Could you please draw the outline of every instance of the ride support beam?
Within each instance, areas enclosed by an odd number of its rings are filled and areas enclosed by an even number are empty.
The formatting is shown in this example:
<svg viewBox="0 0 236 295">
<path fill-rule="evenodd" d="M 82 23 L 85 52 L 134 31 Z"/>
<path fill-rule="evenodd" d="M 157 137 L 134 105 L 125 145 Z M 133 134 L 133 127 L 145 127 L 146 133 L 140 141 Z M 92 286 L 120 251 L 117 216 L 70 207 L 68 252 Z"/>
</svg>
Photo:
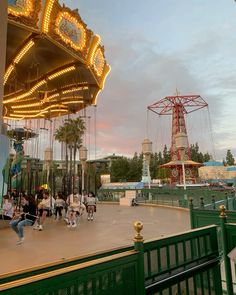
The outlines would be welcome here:
<svg viewBox="0 0 236 295">
<path fill-rule="evenodd" d="M 7 31 L 7 22 L 8 16 L 7 12 L 8 4 L 7 0 L 1 0 L 0 3 L 0 37 L 1 35 L 0 42 L 0 134 L 2 134 L 3 116 L 3 103 L 4 85 L 3 86 L 4 79 L 5 67 L 6 55 L 6 51 Z"/>
</svg>

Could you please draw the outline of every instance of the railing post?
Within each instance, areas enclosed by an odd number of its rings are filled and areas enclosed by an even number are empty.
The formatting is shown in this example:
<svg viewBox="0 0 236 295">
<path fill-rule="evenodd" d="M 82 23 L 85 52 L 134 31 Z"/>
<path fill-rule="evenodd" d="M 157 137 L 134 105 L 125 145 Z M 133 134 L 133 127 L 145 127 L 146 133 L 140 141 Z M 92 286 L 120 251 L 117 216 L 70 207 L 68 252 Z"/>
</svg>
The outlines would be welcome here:
<svg viewBox="0 0 236 295">
<path fill-rule="evenodd" d="M 212 195 L 212 209 L 215 210 L 216 209 L 215 202 L 215 197 L 216 196 Z"/>
<path fill-rule="evenodd" d="M 189 201 L 189 208 L 190 212 L 189 210 L 190 214 L 190 221 L 191 229 L 195 228 L 194 227 L 193 211 L 193 198 L 190 198 Z"/>
<path fill-rule="evenodd" d="M 228 194 L 226 191 L 225 193 L 226 206 L 226 210 L 229 210 L 229 205 L 228 198 Z"/>
<path fill-rule="evenodd" d="M 227 295 L 233 295 L 233 288 L 232 277 L 230 260 L 228 256 L 228 247 L 227 234 L 225 225 L 227 221 L 226 219 L 227 217 L 225 213 L 225 207 L 226 206 L 222 205 L 220 207 L 220 216 L 221 222 L 222 238 L 223 256 L 225 268 L 226 285 L 227 289 Z"/>
<path fill-rule="evenodd" d="M 233 210 L 235 210 L 236 209 L 236 205 L 235 192 L 232 191 L 231 193 L 231 197 L 233 200 L 232 199 L 233 206 Z"/>
<path fill-rule="evenodd" d="M 143 243 L 144 241 L 143 237 L 140 233 L 143 228 L 143 226 L 142 222 L 138 221 L 134 222 L 134 228 L 136 232 L 136 234 L 133 240 L 134 240 L 134 249 L 139 252 L 138 259 L 138 269 L 137 286 L 138 295 L 144 295 L 145 293 L 145 283 L 144 264 L 144 247 Z"/>
<path fill-rule="evenodd" d="M 204 209 L 204 198 L 202 196 L 200 199 L 200 208 L 203 209 Z"/>
</svg>

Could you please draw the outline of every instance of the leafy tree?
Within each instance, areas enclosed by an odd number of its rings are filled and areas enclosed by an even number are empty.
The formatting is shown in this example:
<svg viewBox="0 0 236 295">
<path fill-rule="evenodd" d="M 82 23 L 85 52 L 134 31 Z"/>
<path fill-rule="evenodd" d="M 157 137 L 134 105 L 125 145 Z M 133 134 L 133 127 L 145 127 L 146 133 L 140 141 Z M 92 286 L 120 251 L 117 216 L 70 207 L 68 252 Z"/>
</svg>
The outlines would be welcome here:
<svg viewBox="0 0 236 295">
<path fill-rule="evenodd" d="M 112 161 L 110 170 L 111 174 L 111 180 L 112 182 L 127 181 L 128 177 L 129 169 L 129 162 L 127 158 L 126 157 L 122 157 Z"/>
<path fill-rule="evenodd" d="M 85 131 L 85 125 L 83 120 L 79 117 L 75 119 L 67 119 L 64 124 L 57 129 L 55 135 L 55 139 L 62 143 L 66 143 L 66 173 L 68 173 L 68 149 L 69 147 L 70 157 L 70 167 L 69 172 L 71 181 L 72 171 L 75 172 L 75 168 L 76 156 L 77 151 L 80 147 L 82 143 L 82 137 Z M 69 188 L 71 191 L 71 184 Z"/>
<path fill-rule="evenodd" d="M 137 153 L 135 153 L 133 158 L 129 160 L 129 169 L 127 177 L 128 181 L 140 181 L 142 176 L 142 161 L 141 157 L 138 157 Z"/>
<path fill-rule="evenodd" d="M 203 161 L 206 162 L 210 161 L 211 157 L 209 153 L 207 151 L 207 153 L 203 155 Z"/>
<path fill-rule="evenodd" d="M 143 155 L 142 153 L 138 156 L 136 152 L 133 157 L 134 158 L 129 159 L 125 157 L 120 158 L 112 161 L 110 172 L 111 176 L 111 181 L 119 181 L 123 180 L 130 181 L 140 181 L 142 177 Z M 164 180 L 170 177 L 171 173 L 171 169 L 164 169 L 159 166 L 170 161 L 170 149 L 169 151 L 166 145 L 165 145 L 162 153 L 161 151 L 151 154 L 150 165 L 150 174 L 152 179 L 162 179 Z M 192 160 L 202 163 L 203 162 L 209 161 L 211 157 L 207 151 L 206 155 L 199 151 L 199 147 L 197 143 L 190 146 L 190 149 Z"/>
<path fill-rule="evenodd" d="M 166 145 L 165 144 L 163 151 L 163 159 L 164 163 L 165 163 L 169 162 L 171 157 L 170 154 L 170 150 L 168 150 Z"/>
<path fill-rule="evenodd" d="M 197 143 L 195 144 L 191 144 L 190 147 L 190 155 L 192 160 L 196 162 L 200 161 L 199 160 L 199 147 Z"/>
<path fill-rule="evenodd" d="M 159 162 L 159 158 L 157 153 L 151 155 L 150 167 L 150 171 L 151 179 L 153 179 L 157 178 L 158 170 Z"/>
<path fill-rule="evenodd" d="M 230 166 L 230 165 L 234 165 L 235 161 L 235 160 L 230 150 L 228 148 L 226 156 L 226 164 Z"/>
<path fill-rule="evenodd" d="M 197 162 L 202 163 L 204 162 L 204 156 L 202 152 L 201 151 L 198 155 L 198 159 Z"/>
<path fill-rule="evenodd" d="M 191 160 L 193 160 L 193 161 L 201 163 L 209 161 L 211 157 L 208 152 L 205 154 L 203 154 L 203 153 L 199 151 L 199 148 L 198 143 L 194 143 L 196 144 L 191 144 L 190 147 L 190 152 Z"/>
<path fill-rule="evenodd" d="M 66 171 L 67 174 L 68 170 L 68 147 L 67 149 L 69 142 L 69 138 L 68 127 L 67 125 L 63 125 L 61 126 L 56 130 L 55 135 L 55 139 L 61 143 L 65 143 L 66 147 L 65 151 L 66 153 L 65 157 Z"/>
<path fill-rule="evenodd" d="M 158 155 L 158 165 L 160 165 L 164 164 L 164 160 L 162 156 L 162 154 L 159 150 Z"/>
</svg>

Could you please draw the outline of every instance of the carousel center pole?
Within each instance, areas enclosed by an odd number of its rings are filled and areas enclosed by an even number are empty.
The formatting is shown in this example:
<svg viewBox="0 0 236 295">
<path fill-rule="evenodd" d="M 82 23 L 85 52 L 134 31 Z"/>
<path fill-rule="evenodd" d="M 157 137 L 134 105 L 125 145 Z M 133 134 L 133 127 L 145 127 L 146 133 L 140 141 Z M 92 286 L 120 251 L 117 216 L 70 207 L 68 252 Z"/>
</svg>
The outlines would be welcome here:
<svg viewBox="0 0 236 295">
<path fill-rule="evenodd" d="M 1 34 L 0 42 L 0 50 L 1 54 L 0 67 L 0 132 L 2 135 L 3 115 L 3 106 L 4 82 L 5 65 L 6 57 L 6 48 L 7 28 L 7 6 L 8 8 L 7 0 L 2 0 L 0 3 L 0 29 L 0 36 Z"/>
</svg>

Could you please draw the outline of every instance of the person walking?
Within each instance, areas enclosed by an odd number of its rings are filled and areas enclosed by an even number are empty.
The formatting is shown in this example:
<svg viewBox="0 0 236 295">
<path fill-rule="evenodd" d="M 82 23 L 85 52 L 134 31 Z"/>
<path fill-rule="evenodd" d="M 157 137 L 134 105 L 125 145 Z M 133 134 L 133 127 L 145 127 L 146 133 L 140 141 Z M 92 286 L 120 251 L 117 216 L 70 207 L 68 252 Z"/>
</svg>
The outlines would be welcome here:
<svg viewBox="0 0 236 295">
<path fill-rule="evenodd" d="M 27 195 L 23 196 L 21 202 L 23 210 L 23 213 L 22 213 L 10 222 L 10 224 L 11 228 L 15 231 L 19 239 L 17 242 L 18 245 L 22 244 L 24 240 L 24 226 L 29 226 L 33 225 L 37 217 L 36 214 L 36 204 L 34 198 L 31 196 L 25 196 Z"/>
</svg>

